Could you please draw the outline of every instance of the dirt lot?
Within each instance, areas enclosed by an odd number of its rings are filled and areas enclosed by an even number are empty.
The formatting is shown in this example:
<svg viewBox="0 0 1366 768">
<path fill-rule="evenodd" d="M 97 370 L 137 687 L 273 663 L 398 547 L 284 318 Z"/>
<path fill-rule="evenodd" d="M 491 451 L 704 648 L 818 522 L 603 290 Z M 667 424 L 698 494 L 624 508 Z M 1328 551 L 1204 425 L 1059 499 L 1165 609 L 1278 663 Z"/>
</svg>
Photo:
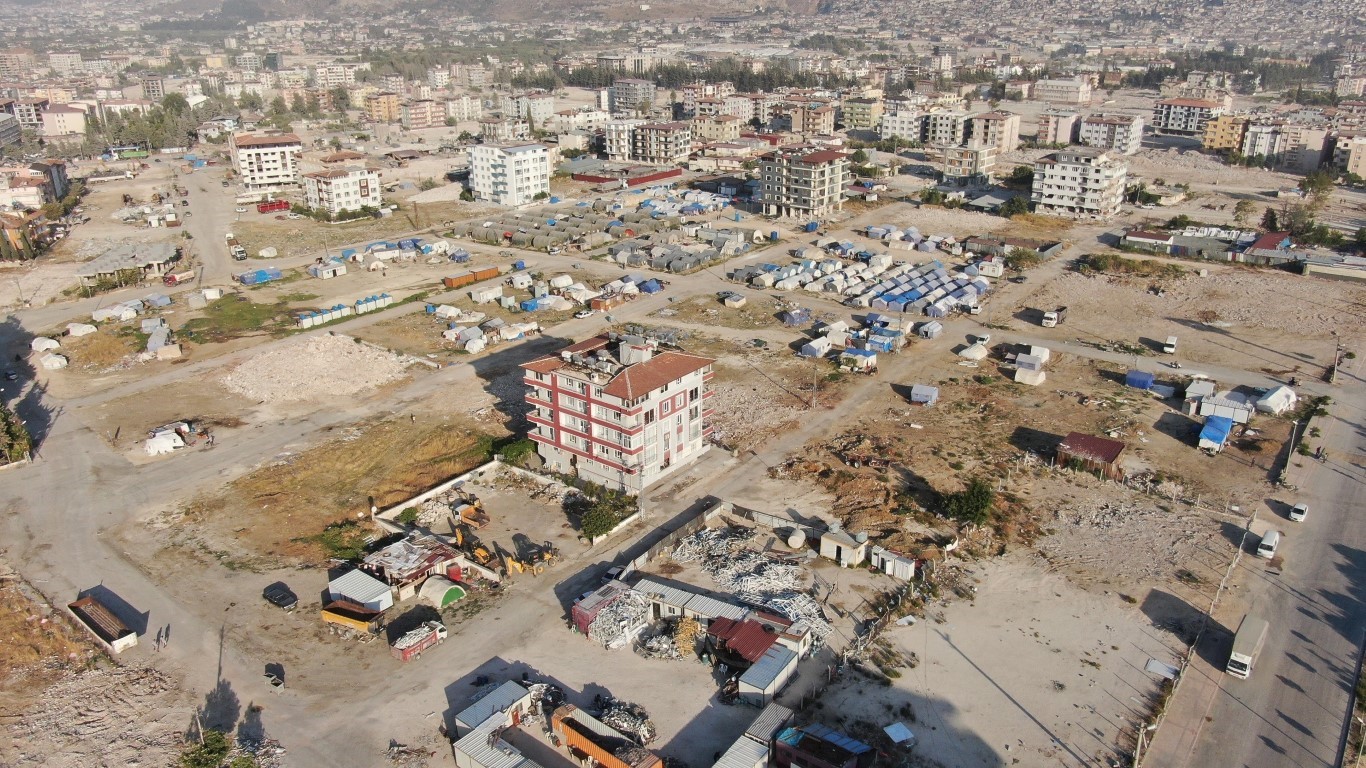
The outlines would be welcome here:
<svg viewBox="0 0 1366 768">
<path fill-rule="evenodd" d="M 698 324 L 719 325 L 738 329 L 771 328 L 781 326 L 776 316 L 785 307 L 784 303 L 767 296 L 758 295 L 737 286 L 736 290 L 750 298 L 744 307 L 736 308 L 727 307 L 714 296 L 697 296 L 672 304 L 668 307 L 655 312 L 650 316 Z"/>
</svg>

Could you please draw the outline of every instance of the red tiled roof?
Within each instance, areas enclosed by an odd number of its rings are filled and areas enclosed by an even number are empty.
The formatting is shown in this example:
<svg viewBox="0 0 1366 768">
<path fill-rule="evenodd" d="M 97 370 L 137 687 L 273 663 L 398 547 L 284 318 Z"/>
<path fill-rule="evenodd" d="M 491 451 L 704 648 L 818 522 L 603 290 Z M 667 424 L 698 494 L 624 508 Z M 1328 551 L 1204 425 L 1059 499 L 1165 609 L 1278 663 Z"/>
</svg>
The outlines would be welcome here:
<svg viewBox="0 0 1366 768">
<path fill-rule="evenodd" d="M 234 146 L 241 147 L 264 146 L 276 146 L 302 143 L 298 135 L 291 133 L 286 134 L 268 135 L 241 134 L 234 137 L 233 142 Z"/>
<path fill-rule="evenodd" d="M 1283 242 L 1290 237 L 1290 232 L 1271 232 L 1261 236 L 1249 246 L 1249 250 L 1279 250 Z"/>
<path fill-rule="evenodd" d="M 1059 444 L 1059 449 L 1073 456 L 1092 459 L 1108 464 L 1112 464 L 1117 461 L 1126 446 L 1123 442 L 1076 432 L 1072 432 Z"/>
<path fill-rule="evenodd" d="M 777 641 L 777 634 L 766 629 L 764 625 L 758 622 L 749 620 L 737 621 L 722 616 L 712 620 L 708 628 L 708 634 L 717 639 L 729 651 L 751 662 L 758 662 Z"/>
<path fill-rule="evenodd" d="M 1157 104 L 1162 105 L 1190 107 L 1215 108 L 1221 106 L 1219 103 L 1205 100 L 1186 98 L 1172 98 L 1158 101 Z"/>
<path fill-rule="evenodd" d="M 614 377 L 603 389 L 604 393 L 628 401 L 641 397 L 673 381 L 714 363 L 712 359 L 683 353 L 667 351 L 655 354 L 650 360 L 628 366 Z"/>
<path fill-rule="evenodd" d="M 824 150 L 808 154 L 800 158 L 800 161 L 807 164 L 821 164 L 835 161 L 847 157 L 847 154 L 833 150 Z"/>
</svg>

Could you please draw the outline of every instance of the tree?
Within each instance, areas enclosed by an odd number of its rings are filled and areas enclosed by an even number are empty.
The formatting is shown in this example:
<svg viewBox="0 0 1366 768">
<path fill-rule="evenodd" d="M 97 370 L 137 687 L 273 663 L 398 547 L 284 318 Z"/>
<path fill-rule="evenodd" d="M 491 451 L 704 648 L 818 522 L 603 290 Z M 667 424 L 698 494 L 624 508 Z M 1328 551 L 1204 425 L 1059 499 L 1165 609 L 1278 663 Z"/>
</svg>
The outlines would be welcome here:
<svg viewBox="0 0 1366 768">
<path fill-rule="evenodd" d="M 161 102 L 161 107 L 167 112 L 178 116 L 190 111 L 190 106 L 185 96 L 179 93 L 172 93 L 166 95 Z"/>
<path fill-rule="evenodd" d="M 1327 202 L 1334 188 L 1334 176 L 1329 171 L 1317 170 L 1308 174 L 1300 183 L 1300 187 L 1309 198 L 1310 206 L 1315 210 L 1321 209 Z"/>
<path fill-rule="evenodd" d="M 302 93 L 295 93 L 291 101 L 289 111 L 297 115 L 307 115 L 307 102 Z"/>
<path fill-rule="evenodd" d="M 1241 225 L 1245 225 L 1249 217 L 1256 207 L 1253 201 L 1244 199 L 1237 202 L 1234 209 L 1234 219 L 1237 224 Z"/>
<path fill-rule="evenodd" d="M 180 756 L 180 765 L 184 768 L 219 768 L 223 760 L 231 749 L 231 743 L 223 732 L 215 730 L 207 730 L 202 735 L 202 743 L 195 745 Z"/>
<path fill-rule="evenodd" d="M 1006 218 L 1013 218 L 1014 216 L 1028 213 L 1029 209 L 1027 200 L 1022 196 L 1015 196 L 1006 201 L 999 209 L 999 215 Z"/>
<path fill-rule="evenodd" d="M 1366 227 L 1360 227 L 1355 234 L 1355 241 L 1358 247 L 1362 248 L 1366 248 Z"/>
<path fill-rule="evenodd" d="M 967 488 L 962 491 L 942 496 L 945 515 L 962 522 L 980 525 L 987 522 L 994 500 L 994 492 L 991 486 L 980 478 L 974 478 L 968 482 Z"/>
<path fill-rule="evenodd" d="M 262 97 L 255 93 L 245 92 L 238 98 L 238 107 L 243 110 L 258 111 L 262 109 L 264 103 Z"/>
<path fill-rule="evenodd" d="M 1013 185 L 1024 186 L 1032 186 L 1032 182 L 1034 177 L 1034 170 L 1032 166 L 1026 165 L 1016 165 L 1007 180 Z"/>
<path fill-rule="evenodd" d="M 278 95 L 270 102 L 269 112 L 273 115 L 285 115 L 289 110 L 288 105 L 283 97 Z"/>
<path fill-rule="evenodd" d="M 329 90 L 333 108 L 338 111 L 344 111 L 350 108 L 350 100 L 349 91 L 344 87 L 338 86 Z"/>
<path fill-rule="evenodd" d="M 1269 232 L 1278 231 L 1279 227 L 1278 218 L 1274 209 L 1270 207 L 1267 207 L 1260 223 L 1260 228 L 1264 231 Z"/>
</svg>

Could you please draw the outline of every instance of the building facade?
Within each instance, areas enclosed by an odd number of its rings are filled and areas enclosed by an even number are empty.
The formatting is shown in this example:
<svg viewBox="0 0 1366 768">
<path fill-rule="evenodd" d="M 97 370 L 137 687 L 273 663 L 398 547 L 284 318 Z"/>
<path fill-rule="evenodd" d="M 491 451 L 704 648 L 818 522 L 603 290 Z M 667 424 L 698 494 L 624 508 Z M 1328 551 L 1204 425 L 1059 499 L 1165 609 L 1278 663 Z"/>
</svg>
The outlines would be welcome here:
<svg viewBox="0 0 1366 768">
<path fill-rule="evenodd" d="M 444 125 L 447 117 L 444 102 L 427 99 L 403 103 L 400 108 L 400 122 L 403 127 L 409 129 L 421 129 L 435 127 Z"/>
<path fill-rule="evenodd" d="M 1038 101 L 1053 103 L 1076 105 L 1083 105 L 1091 103 L 1092 91 L 1090 81 L 1082 77 L 1076 77 L 1068 79 L 1051 79 L 1039 80 L 1034 84 L 1033 93 L 1033 98 Z"/>
<path fill-rule="evenodd" d="M 1107 218 L 1118 213 L 1123 199 L 1127 177 L 1127 164 L 1106 151 L 1090 148 L 1079 148 L 1060 151 L 1042 158 L 1035 163 L 1031 198 L 1037 212 L 1082 217 Z"/>
<path fill-rule="evenodd" d="M 744 123 L 742 119 L 733 115 L 721 114 L 704 117 L 697 117 L 692 120 L 692 130 L 695 143 L 707 143 L 730 142 L 738 140 Z"/>
<path fill-rule="evenodd" d="M 378 209 L 382 202 L 379 172 L 364 168 L 346 168 L 303 174 L 306 204 L 313 210 L 323 210 L 335 216 L 348 211 L 355 211 L 365 207 Z"/>
<path fill-rule="evenodd" d="M 632 133 L 632 150 L 631 157 L 633 161 L 657 165 L 671 165 L 685 162 L 692 151 L 693 137 L 691 123 L 689 122 L 648 123 L 636 126 Z"/>
<path fill-rule="evenodd" d="M 243 189 L 248 191 L 267 190 L 295 184 L 299 182 L 298 155 L 303 151 L 302 142 L 296 134 L 235 134 L 230 141 L 234 168 L 239 176 Z"/>
<path fill-rule="evenodd" d="M 621 114 L 634 113 L 653 105 L 655 97 L 655 85 L 652 81 L 628 78 L 621 78 L 614 81 L 609 90 L 609 109 L 614 114 Z"/>
<path fill-rule="evenodd" d="M 929 146 L 961 146 L 967 137 L 968 117 L 966 113 L 955 110 L 932 111 L 925 116 L 924 129 L 924 143 Z"/>
<path fill-rule="evenodd" d="M 966 147 L 943 147 L 944 183 L 962 186 L 973 186 L 990 184 L 993 179 L 996 158 L 999 150 L 995 145 L 973 141 Z"/>
<path fill-rule="evenodd" d="M 633 119 L 626 120 L 615 120 L 608 122 L 604 128 L 604 139 L 605 149 L 609 160 L 620 162 L 629 162 L 631 158 L 633 149 L 633 136 L 636 127 L 645 124 L 645 120 Z"/>
<path fill-rule="evenodd" d="M 1064 145 L 1075 143 L 1080 117 L 1078 113 L 1067 111 L 1050 109 L 1041 114 L 1038 119 L 1038 129 L 1035 140 L 1037 144 L 1046 146 L 1051 145 Z"/>
<path fill-rule="evenodd" d="M 1202 148 L 1208 151 L 1218 152 L 1241 151 L 1244 135 L 1250 121 L 1247 115 L 1222 114 L 1206 121 L 1205 128 L 1202 138 Z"/>
<path fill-rule="evenodd" d="M 692 463 L 705 452 L 710 435 L 712 359 L 674 351 L 661 351 L 654 341 L 637 336 L 597 337 L 570 346 L 558 354 L 522 364 L 532 427 L 528 435 L 537 445 L 539 454 L 551 471 L 575 474 L 609 488 L 637 494 L 663 478 Z"/>
<path fill-rule="evenodd" d="M 476 198 L 508 206 L 519 206 L 532 203 L 540 196 L 548 196 L 552 168 L 549 148 L 542 144 L 529 143 L 525 144 L 498 145 L 482 144 L 470 148 L 471 169 L 470 180 L 471 189 Z"/>
<path fill-rule="evenodd" d="M 371 94 L 365 97 L 365 107 L 366 115 L 373 123 L 390 123 L 398 121 L 401 115 L 401 100 L 397 93 L 385 91 Z"/>
<path fill-rule="evenodd" d="M 924 114 L 917 109 L 911 108 L 905 108 L 883 114 L 879 129 L 882 140 L 899 139 L 909 141 L 918 142 L 922 140 L 925 118 Z"/>
<path fill-rule="evenodd" d="M 1020 116 L 1002 111 L 992 111 L 971 117 L 969 123 L 969 137 L 972 142 L 994 146 L 1000 152 L 1009 152 L 1018 149 L 1019 143 Z"/>
<path fill-rule="evenodd" d="M 1107 150 L 1112 150 L 1120 154 L 1129 155 L 1137 153 L 1141 147 L 1144 121 L 1142 117 L 1126 115 L 1093 115 L 1082 119 L 1079 134 L 1079 143 L 1085 146 Z"/>
<path fill-rule="evenodd" d="M 810 146 L 782 147 L 764 156 L 760 162 L 760 196 L 765 215 L 778 216 L 818 217 L 842 209 L 845 187 L 851 179 L 848 155 L 832 150 L 811 151 Z"/>
<path fill-rule="evenodd" d="M 1174 98 L 1158 100 L 1154 105 L 1153 126 L 1154 131 L 1160 134 L 1199 137 L 1203 137 L 1207 122 L 1225 112 L 1225 106 L 1218 102 L 1186 98 Z"/>
<path fill-rule="evenodd" d="M 844 122 L 846 129 L 871 130 L 877 128 L 883 113 L 883 104 L 881 99 L 861 97 L 845 99 L 842 105 Z"/>
</svg>

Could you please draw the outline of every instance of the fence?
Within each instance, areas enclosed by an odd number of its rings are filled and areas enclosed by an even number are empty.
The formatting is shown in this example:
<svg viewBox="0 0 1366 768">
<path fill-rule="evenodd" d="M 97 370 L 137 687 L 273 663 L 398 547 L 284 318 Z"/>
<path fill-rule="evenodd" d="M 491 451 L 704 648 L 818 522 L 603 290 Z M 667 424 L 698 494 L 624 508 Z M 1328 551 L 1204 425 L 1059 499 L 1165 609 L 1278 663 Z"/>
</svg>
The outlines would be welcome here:
<svg viewBox="0 0 1366 768">
<path fill-rule="evenodd" d="M 670 552 L 685 538 L 701 530 L 713 519 L 722 514 L 730 513 L 734 508 L 729 502 L 717 501 L 701 510 L 694 516 L 684 521 L 675 529 L 650 546 L 641 554 L 628 563 L 630 571 L 639 570 L 661 555 Z"/>
</svg>

